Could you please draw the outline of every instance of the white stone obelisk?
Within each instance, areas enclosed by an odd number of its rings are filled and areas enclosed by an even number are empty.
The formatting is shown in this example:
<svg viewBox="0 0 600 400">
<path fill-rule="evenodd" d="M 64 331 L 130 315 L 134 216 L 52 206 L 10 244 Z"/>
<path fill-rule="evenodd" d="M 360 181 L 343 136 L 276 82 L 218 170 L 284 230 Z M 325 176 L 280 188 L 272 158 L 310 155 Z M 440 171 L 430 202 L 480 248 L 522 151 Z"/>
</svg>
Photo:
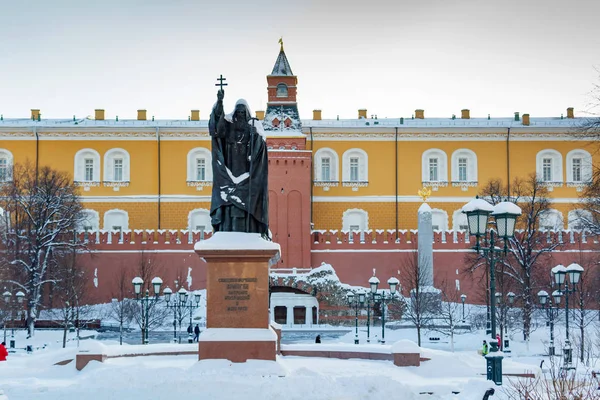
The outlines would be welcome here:
<svg viewBox="0 0 600 400">
<path fill-rule="evenodd" d="M 427 203 L 423 203 L 418 210 L 418 267 L 420 272 L 423 273 L 421 286 L 426 287 L 433 287 L 433 237 L 432 214 L 431 208 Z"/>
</svg>

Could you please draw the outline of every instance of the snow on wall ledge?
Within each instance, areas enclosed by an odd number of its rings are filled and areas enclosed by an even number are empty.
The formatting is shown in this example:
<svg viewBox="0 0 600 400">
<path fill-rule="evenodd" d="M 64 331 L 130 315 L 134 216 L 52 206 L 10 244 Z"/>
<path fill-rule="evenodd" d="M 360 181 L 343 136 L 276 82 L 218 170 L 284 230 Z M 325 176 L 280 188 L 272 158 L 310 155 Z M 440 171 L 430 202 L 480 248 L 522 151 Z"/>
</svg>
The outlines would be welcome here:
<svg viewBox="0 0 600 400">
<path fill-rule="evenodd" d="M 101 230 L 97 232 L 79 233 L 78 240 L 89 244 L 91 250 L 164 250 L 193 251 L 194 244 L 202 241 L 206 241 L 212 237 L 212 233 L 208 232 L 181 230 L 129 230 L 121 232 Z M 355 232 L 332 230 L 316 230 L 311 233 L 311 251 L 342 250 L 361 250 L 400 249 L 416 251 L 418 240 L 418 232 L 414 230 L 408 231 L 400 229 L 396 240 L 396 230 L 369 230 L 362 232 Z M 539 233 L 547 243 L 563 243 L 556 251 L 575 249 L 583 249 L 596 250 L 598 240 L 582 232 L 565 230 L 544 232 Z M 433 244 L 433 250 L 467 249 L 475 245 L 475 239 L 469 236 L 466 232 L 442 231 L 434 231 Z"/>
</svg>

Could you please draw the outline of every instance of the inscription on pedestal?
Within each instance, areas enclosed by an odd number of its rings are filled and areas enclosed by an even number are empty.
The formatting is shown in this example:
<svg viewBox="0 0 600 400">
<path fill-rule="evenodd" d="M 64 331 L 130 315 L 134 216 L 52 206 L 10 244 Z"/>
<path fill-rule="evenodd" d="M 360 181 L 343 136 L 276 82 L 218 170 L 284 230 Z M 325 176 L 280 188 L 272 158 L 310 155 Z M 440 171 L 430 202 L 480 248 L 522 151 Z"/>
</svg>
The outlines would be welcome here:
<svg viewBox="0 0 600 400">
<path fill-rule="evenodd" d="M 226 312 L 248 312 L 248 307 L 247 302 L 251 300 L 251 296 L 250 293 L 254 291 L 254 287 L 257 281 L 257 278 L 221 278 L 217 281 L 226 287 L 221 292 L 225 293 L 224 298 L 226 302 Z"/>
</svg>

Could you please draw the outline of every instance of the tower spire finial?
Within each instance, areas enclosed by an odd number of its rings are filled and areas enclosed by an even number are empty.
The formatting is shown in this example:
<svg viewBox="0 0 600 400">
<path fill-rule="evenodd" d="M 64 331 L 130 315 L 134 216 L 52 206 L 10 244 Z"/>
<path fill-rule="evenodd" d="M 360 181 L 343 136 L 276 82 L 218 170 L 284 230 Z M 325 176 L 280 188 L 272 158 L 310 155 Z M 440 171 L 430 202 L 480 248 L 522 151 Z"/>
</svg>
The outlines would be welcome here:
<svg viewBox="0 0 600 400">
<path fill-rule="evenodd" d="M 281 47 L 280 46 L 280 51 L 283 52 L 284 50 L 283 43 L 283 39 L 281 36 L 278 42 L 279 43 Z"/>
</svg>

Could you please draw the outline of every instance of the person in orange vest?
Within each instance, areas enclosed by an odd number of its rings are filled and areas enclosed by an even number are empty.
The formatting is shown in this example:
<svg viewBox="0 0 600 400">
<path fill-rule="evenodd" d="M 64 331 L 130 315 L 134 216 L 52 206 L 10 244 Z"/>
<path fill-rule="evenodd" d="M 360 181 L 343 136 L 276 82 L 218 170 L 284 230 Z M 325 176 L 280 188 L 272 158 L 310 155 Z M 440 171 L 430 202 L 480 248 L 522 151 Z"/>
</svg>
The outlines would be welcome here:
<svg viewBox="0 0 600 400">
<path fill-rule="evenodd" d="M 5 361 L 7 360 L 8 352 L 5 346 L 5 342 L 2 342 L 0 345 L 0 361 Z"/>
</svg>

